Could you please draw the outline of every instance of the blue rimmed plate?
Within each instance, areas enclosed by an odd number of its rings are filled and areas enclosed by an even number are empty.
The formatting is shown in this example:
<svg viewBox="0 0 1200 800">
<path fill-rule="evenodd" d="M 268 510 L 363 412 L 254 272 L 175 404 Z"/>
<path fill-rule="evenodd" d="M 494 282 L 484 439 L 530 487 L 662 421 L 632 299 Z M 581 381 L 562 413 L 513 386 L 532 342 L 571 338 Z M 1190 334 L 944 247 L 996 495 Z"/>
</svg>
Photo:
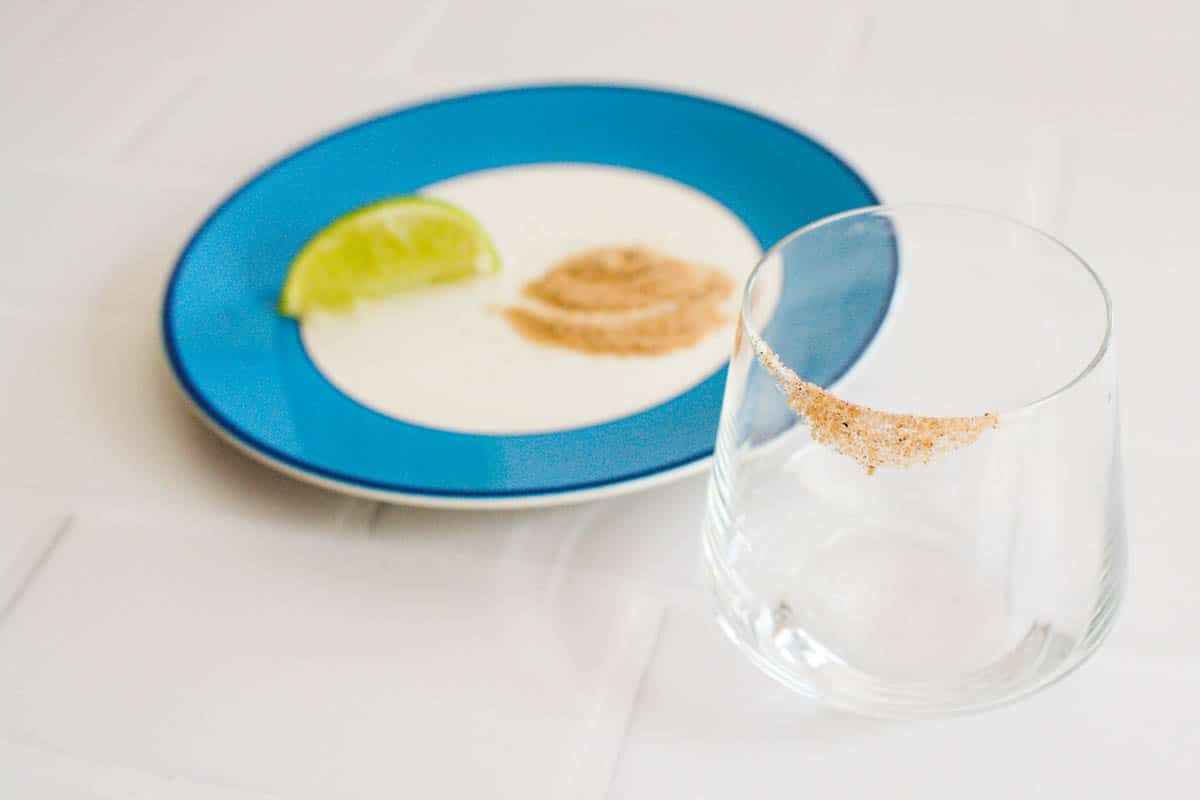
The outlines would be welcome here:
<svg viewBox="0 0 1200 800">
<path fill-rule="evenodd" d="M 689 95 L 638 88 L 599 86 L 533 86 L 457 96 L 390 113 L 332 134 L 271 165 L 234 192 L 199 228 L 179 258 L 163 302 L 165 346 L 176 377 L 204 420 L 234 445 L 291 475 L 339 490 L 395 502 L 454 507 L 531 506 L 570 502 L 647 487 L 700 470 L 712 452 L 732 327 L 689 349 L 661 357 L 600 357 L 541 347 L 519 338 L 494 311 L 518 293 L 521 283 L 572 251 L 595 244 L 642 242 L 746 276 L 763 249 L 798 227 L 835 212 L 877 203 L 875 195 L 847 164 L 802 133 L 745 110 Z M 410 294 L 359 309 L 352 317 L 319 316 L 300 325 L 275 313 L 275 302 L 292 258 L 309 238 L 334 219 L 374 200 L 418 192 L 452 200 L 474 213 L 496 238 L 504 265 L 500 276 Z M 795 331 L 820 353 L 807 377 L 827 385 L 848 370 L 878 330 L 894 288 L 894 273 L 858 290 L 862 313 L 824 315 L 814 308 L 811 329 Z M 779 302 L 805 297 L 803 280 L 787 280 Z"/>
</svg>

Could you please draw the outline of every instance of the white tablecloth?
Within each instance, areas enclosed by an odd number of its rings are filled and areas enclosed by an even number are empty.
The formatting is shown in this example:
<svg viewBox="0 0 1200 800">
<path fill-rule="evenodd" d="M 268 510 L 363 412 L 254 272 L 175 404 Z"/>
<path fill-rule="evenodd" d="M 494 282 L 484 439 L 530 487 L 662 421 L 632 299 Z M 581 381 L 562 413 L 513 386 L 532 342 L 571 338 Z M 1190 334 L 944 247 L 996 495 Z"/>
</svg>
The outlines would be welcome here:
<svg viewBox="0 0 1200 800">
<path fill-rule="evenodd" d="M 1200 538 L 1189 498 L 1200 429 L 1192 326 L 1198 278 L 1200 75 L 1199 10 L 1185 2 L 1130 3 L 752 0 L 730 3 L 615 0 L 611 2 L 364 1 L 349 9 L 314 1 L 158 3 L 10 0 L 0 5 L 0 798 L 519 797 L 523 798 L 822 797 L 1193 796 L 1200 788 L 1200 580 Z M 1113 293 L 1118 318 L 1133 571 L 1126 606 L 1113 637 L 1077 675 L 1027 702 L 976 717 L 921 724 L 880 723 L 825 711 L 772 685 L 719 638 L 697 575 L 703 479 L 577 508 L 487 514 L 420 511 L 344 498 L 282 478 L 225 447 L 188 415 L 168 376 L 155 325 L 161 287 L 180 244 L 208 207 L 265 160 L 342 123 L 444 91 L 552 78 L 637 81 L 724 97 L 787 119 L 844 152 L 889 200 L 937 200 L 1002 210 L 1059 234 L 1095 264 Z"/>
</svg>

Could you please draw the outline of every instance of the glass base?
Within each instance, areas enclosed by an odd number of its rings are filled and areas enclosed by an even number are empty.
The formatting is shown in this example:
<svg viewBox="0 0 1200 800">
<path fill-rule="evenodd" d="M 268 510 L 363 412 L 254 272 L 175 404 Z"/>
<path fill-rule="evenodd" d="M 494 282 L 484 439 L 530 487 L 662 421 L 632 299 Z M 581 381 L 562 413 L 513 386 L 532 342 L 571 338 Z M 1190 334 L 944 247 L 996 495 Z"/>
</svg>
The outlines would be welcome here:
<svg viewBox="0 0 1200 800">
<path fill-rule="evenodd" d="M 856 563 L 858 574 L 808 575 L 806 603 L 798 609 L 783 601 L 765 605 L 769 593 L 748 591 L 713 552 L 715 538 L 709 530 L 703 540 L 717 607 L 717 620 L 726 634 L 762 671 L 794 691 L 847 711 L 888 719 L 937 717 L 980 711 L 1024 697 L 1059 680 L 1081 664 L 1103 640 L 1114 620 L 1119 591 L 1106 592 L 1081 635 L 1046 622 L 1028 621 L 1021 630 L 1012 630 L 1014 620 L 997 609 L 987 581 L 971 582 L 971 573 L 942 562 L 946 554 L 932 554 L 915 547 L 905 554 L 904 572 L 924 576 L 920 586 L 885 586 L 888 591 L 920 590 L 930 601 L 924 613 L 915 613 L 911 597 L 893 606 L 871 602 L 872 613 L 856 613 L 846 598 L 861 595 L 851 584 L 856 580 L 880 580 L 879 566 L 866 558 Z M 928 561 L 923 570 L 913 569 L 913 559 Z M 1120 569 L 1110 576 L 1120 585 Z"/>
</svg>

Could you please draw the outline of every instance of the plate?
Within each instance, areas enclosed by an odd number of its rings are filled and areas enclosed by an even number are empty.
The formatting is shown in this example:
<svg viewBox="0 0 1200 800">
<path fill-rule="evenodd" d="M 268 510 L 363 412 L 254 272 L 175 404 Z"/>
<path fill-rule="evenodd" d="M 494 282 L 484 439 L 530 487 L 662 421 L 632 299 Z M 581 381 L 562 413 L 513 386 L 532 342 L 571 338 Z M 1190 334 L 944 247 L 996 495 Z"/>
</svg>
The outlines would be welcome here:
<svg viewBox="0 0 1200 800">
<path fill-rule="evenodd" d="M 692 348 L 659 357 L 594 356 L 537 345 L 519 338 L 496 311 L 530 278 L 571 252 L 597 244 L 644 243 L 725 269 L 741 280 L 766 248 L 798 227 L 830 214 L 879 202 L 865 182 L 841 159 L 801 132 L 733 105 L 679 93 L 637 87 L 556 85 L 513 88 L 450 97 L 386 114 L 331 134 L 275 162 L 240 187 L 206 219 L 183 250 L 168 284 L 162 318 L 166 351 L 177 379 L 202 419 L 234 446 L 295 477 L 348 493 L 407 504 L 493 508 L 567 503 L 645 488 L 701 470 L 713 451 L 733 322 Z M 475 214 L 495 237 L 504 266 L 499 275 L 362 305 L 352 316 L 317 315 L 301 324 L 279 316 L 274 307 L 290 262 L 305 242 L 338 216 L 381 198 L 420 192 L 456 202 Z M 895 286 L 894 274 L 858 288 L 858 313 L 824 315 L 816 307 L 809 329 L 795 329 L 793 345 L 817 354 L 809 378 L 829 385 L 849 369 L 879 329 Z M 804 280 L 787 279 L 779 302 L 805 298 Z"/>
</svg>

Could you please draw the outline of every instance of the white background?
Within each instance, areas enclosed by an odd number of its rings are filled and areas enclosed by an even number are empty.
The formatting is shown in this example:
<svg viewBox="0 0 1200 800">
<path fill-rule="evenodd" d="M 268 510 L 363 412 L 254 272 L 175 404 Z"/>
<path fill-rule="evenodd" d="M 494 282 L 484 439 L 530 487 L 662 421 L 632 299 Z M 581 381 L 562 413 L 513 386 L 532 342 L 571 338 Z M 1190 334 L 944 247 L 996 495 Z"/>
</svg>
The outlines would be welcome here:
<svg viewBox="0 0 1200 800">
<path fill-rule="evenodd" d="M 1200 134 L 1200 10 L 1192 3 L 741 0 L 736 3 L 612 0 L 602 3 L 476 0 L 333 2 L 160 3 L 4 0 L 0 19 L 0 797 L 28 798 L 522 797 L 563 798 L 1194 796 L 1200 786 L 1200 580 L 1193 483 L 1200 389 L 1195 373 Z M 323 492 L 275 475 L 225 447 L 189 417 L 169 380 L 155 331 L 160 290 L 179 245 L 207 208 L 263 161 L 347 121 L 437 93 L 519 81 L 578 78 L 641 81 L 723 97 L 765 110 L 829 141 L 863 169 L 887 200 L 935 200 L 1003 210 L 1058 234 L 1095 264 L 1114 296 L 1121 363 L 1133 574 L 1126 606 L 1111 640 L 1076 676 L 1027 702 L 977 717 L 920 724 L 879 723 L 822 711 L 770 684 L 719 639 L 698 580 L 697 537 L 703 478 L 608 502 L 536 512 L 454 513 L 388 508 Z"/>
</svg>

